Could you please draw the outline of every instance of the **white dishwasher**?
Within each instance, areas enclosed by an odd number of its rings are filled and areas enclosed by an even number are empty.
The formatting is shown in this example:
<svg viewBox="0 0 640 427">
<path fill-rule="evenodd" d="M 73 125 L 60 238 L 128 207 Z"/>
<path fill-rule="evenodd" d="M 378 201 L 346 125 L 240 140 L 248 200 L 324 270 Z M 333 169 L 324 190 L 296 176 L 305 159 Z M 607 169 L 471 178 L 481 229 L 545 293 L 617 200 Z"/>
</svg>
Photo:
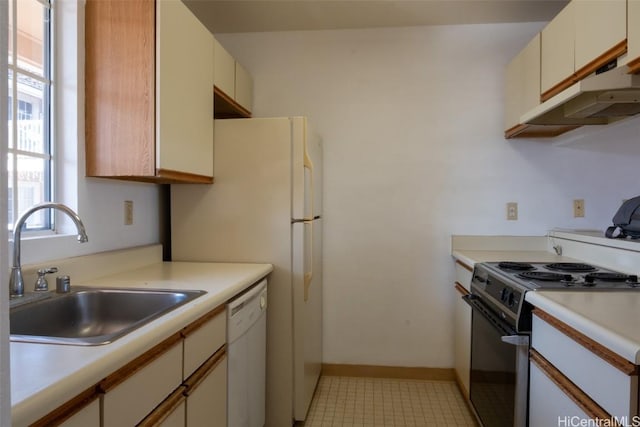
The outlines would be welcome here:
<svg viewBox="0 0 640 427">
<path fill-rule="evenodd" d="M 227 423 L 228 427 L 263 427 L 265 423 L 266 369 L 266 322 L 267 300 L 267 281 L 263 280 L 234 299 L 227 304 L 227 338 L 228 370 Z"/>
</svg>

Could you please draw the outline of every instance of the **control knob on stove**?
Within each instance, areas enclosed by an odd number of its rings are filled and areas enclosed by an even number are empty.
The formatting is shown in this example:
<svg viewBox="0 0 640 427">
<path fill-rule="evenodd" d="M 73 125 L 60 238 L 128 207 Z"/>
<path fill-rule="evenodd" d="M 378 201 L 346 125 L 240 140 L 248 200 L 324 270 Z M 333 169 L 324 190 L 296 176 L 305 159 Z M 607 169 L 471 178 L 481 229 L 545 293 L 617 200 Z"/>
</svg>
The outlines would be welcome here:
<svg viewBox="0 0 640 427">
<path fill-rule="evenodd" d="M 508 297 L 509 293 L 509 289 L 506 287 L 504 287 L 501 291 L 500 293 L 500 297 L 501 301 L 506 302 L 507 302 Z"/>
<path fill-rule="evenodd" d="M 514 292 L 510 292 L 508 298 L 508 303 L 509 307 L 513 307 L 516 301 L 515 300 L 515 296 Z"/>
</svg>

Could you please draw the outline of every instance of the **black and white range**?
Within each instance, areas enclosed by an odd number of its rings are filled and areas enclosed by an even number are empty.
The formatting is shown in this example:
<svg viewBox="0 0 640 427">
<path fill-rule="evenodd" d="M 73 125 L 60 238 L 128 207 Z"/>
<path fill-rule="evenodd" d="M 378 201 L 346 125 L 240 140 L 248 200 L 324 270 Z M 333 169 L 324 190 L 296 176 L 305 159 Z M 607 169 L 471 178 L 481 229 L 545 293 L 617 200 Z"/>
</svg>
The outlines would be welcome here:
<svg viewBox="0 0 640 427">
<path fill-rule="evenodd" d="M 475 264 L 470 287 L 470 294 L 463 297 L 472 308 L 470 399 L 480 423 L 486 427 L 525 427 L 527 422 L 528 363 L 529 336 L 531 332 L 532 308 L 525 300 L 526 292 L 543 290 L 564 291 L 603 291 L 640 290 L 638 275 L 630 275 L 582 263 L 552 263 L 488 262 Z"/>
</svg>

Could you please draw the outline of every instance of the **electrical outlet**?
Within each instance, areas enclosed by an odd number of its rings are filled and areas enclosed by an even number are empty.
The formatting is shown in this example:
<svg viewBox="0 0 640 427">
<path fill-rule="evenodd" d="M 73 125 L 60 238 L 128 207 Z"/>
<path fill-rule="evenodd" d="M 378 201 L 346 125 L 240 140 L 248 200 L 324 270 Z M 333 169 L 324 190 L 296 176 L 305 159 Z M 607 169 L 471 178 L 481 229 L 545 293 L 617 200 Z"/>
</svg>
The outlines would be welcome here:
<svg viewBox="0 0 640 427">
<path fill-rule="evenodd" d="M 517 220 L 518 218 L 518 204 L 515 202 L 508 202 L 506 206 L 507 210 L 507 215 L 506 213 L 507 220 Z"/>
<path fill-rule="evenodd" d="M 124 225 L 132 225 L 134 217 L 133 212 L 133 201 L 128 200 L 124 200 Z"/>
<path fill-rule="evenodd" d="M 573 204 L 573 209 L 574 217 L 577 218 L 581 218 L 585 216 L 585 212 L 584 199 L 574 199 Z"/>
</svg>

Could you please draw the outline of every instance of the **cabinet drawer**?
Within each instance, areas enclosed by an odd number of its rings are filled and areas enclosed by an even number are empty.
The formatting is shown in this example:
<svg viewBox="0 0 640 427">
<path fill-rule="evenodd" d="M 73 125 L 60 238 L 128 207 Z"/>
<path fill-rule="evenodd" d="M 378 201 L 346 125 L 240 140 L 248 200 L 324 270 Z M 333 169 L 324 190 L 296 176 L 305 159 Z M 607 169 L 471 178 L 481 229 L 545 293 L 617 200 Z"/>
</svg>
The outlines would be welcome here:
<svg viewBox="0 0 640 427">
<path fill-rule="evenodd" d="M 473 267 L 470 266 L 458 260 L 455 263 L 456 282 L 460 283 L 468 292 L 472 278 L 472 273 Z"/>
<path fill-rule="evenodd" d="M 227 359 L 225 350 L 221 350 L 217 354 L 212 356 L 194 375 L 187 380 L 187 406 L 186 417 L 188 426 L 196 426 L 223 427 L 227 427 Z"/>
<path fill-rule="evenodd" d="M 590 418 L 585 411 L 584 411 L 535 364 L 531 362 L 530 366 L 529 413 L 529 427 L 546 427 L 559 425 L 559 420 L 575 417 L 580 420 L 586 420 Z"/>
<path fill-rule="evenodd" d="M 188 377 L 213 354 L 225 344 L 226 340 L 226 306 L 223 305 L 218 307 L 183 330 L 184 342 L 184 365 L 183 380 Z"/>
<path fill-rule="evenodd" d="M 182 383 L 182 348 L 181 341 L 176 341 L 168 350 L 158 349 L 159 355 L 143 365 L 136 366 L 137 360 L 108 377 L 100 386 L 105 393 L 102 397 L 103 411 L 103 427 L 112 427 L 132 426 L 138 423 Z M 125 378 L 122 382 L 119 378 Z"/>
<path fill-rule="evenodd" d="M 177 389 L 150 413 L 137 427 L 185 427 L 186 405 L 185 387 L 182 386 Z"/>
<path fill-rule="evenodd" d="M 589 344 L 591 348 L 586 347 L 580 343 L 588 339 L 563 323 L 544 312 L 536 309 L 533 316 L 532 347 L 572 382 L 611 415 L 620 417 L 633 415 L 637 414 L 638 383 L 634 365 L 629 362 L 625 363 L 620 357 L 595 343 Z"/>
</svg>

